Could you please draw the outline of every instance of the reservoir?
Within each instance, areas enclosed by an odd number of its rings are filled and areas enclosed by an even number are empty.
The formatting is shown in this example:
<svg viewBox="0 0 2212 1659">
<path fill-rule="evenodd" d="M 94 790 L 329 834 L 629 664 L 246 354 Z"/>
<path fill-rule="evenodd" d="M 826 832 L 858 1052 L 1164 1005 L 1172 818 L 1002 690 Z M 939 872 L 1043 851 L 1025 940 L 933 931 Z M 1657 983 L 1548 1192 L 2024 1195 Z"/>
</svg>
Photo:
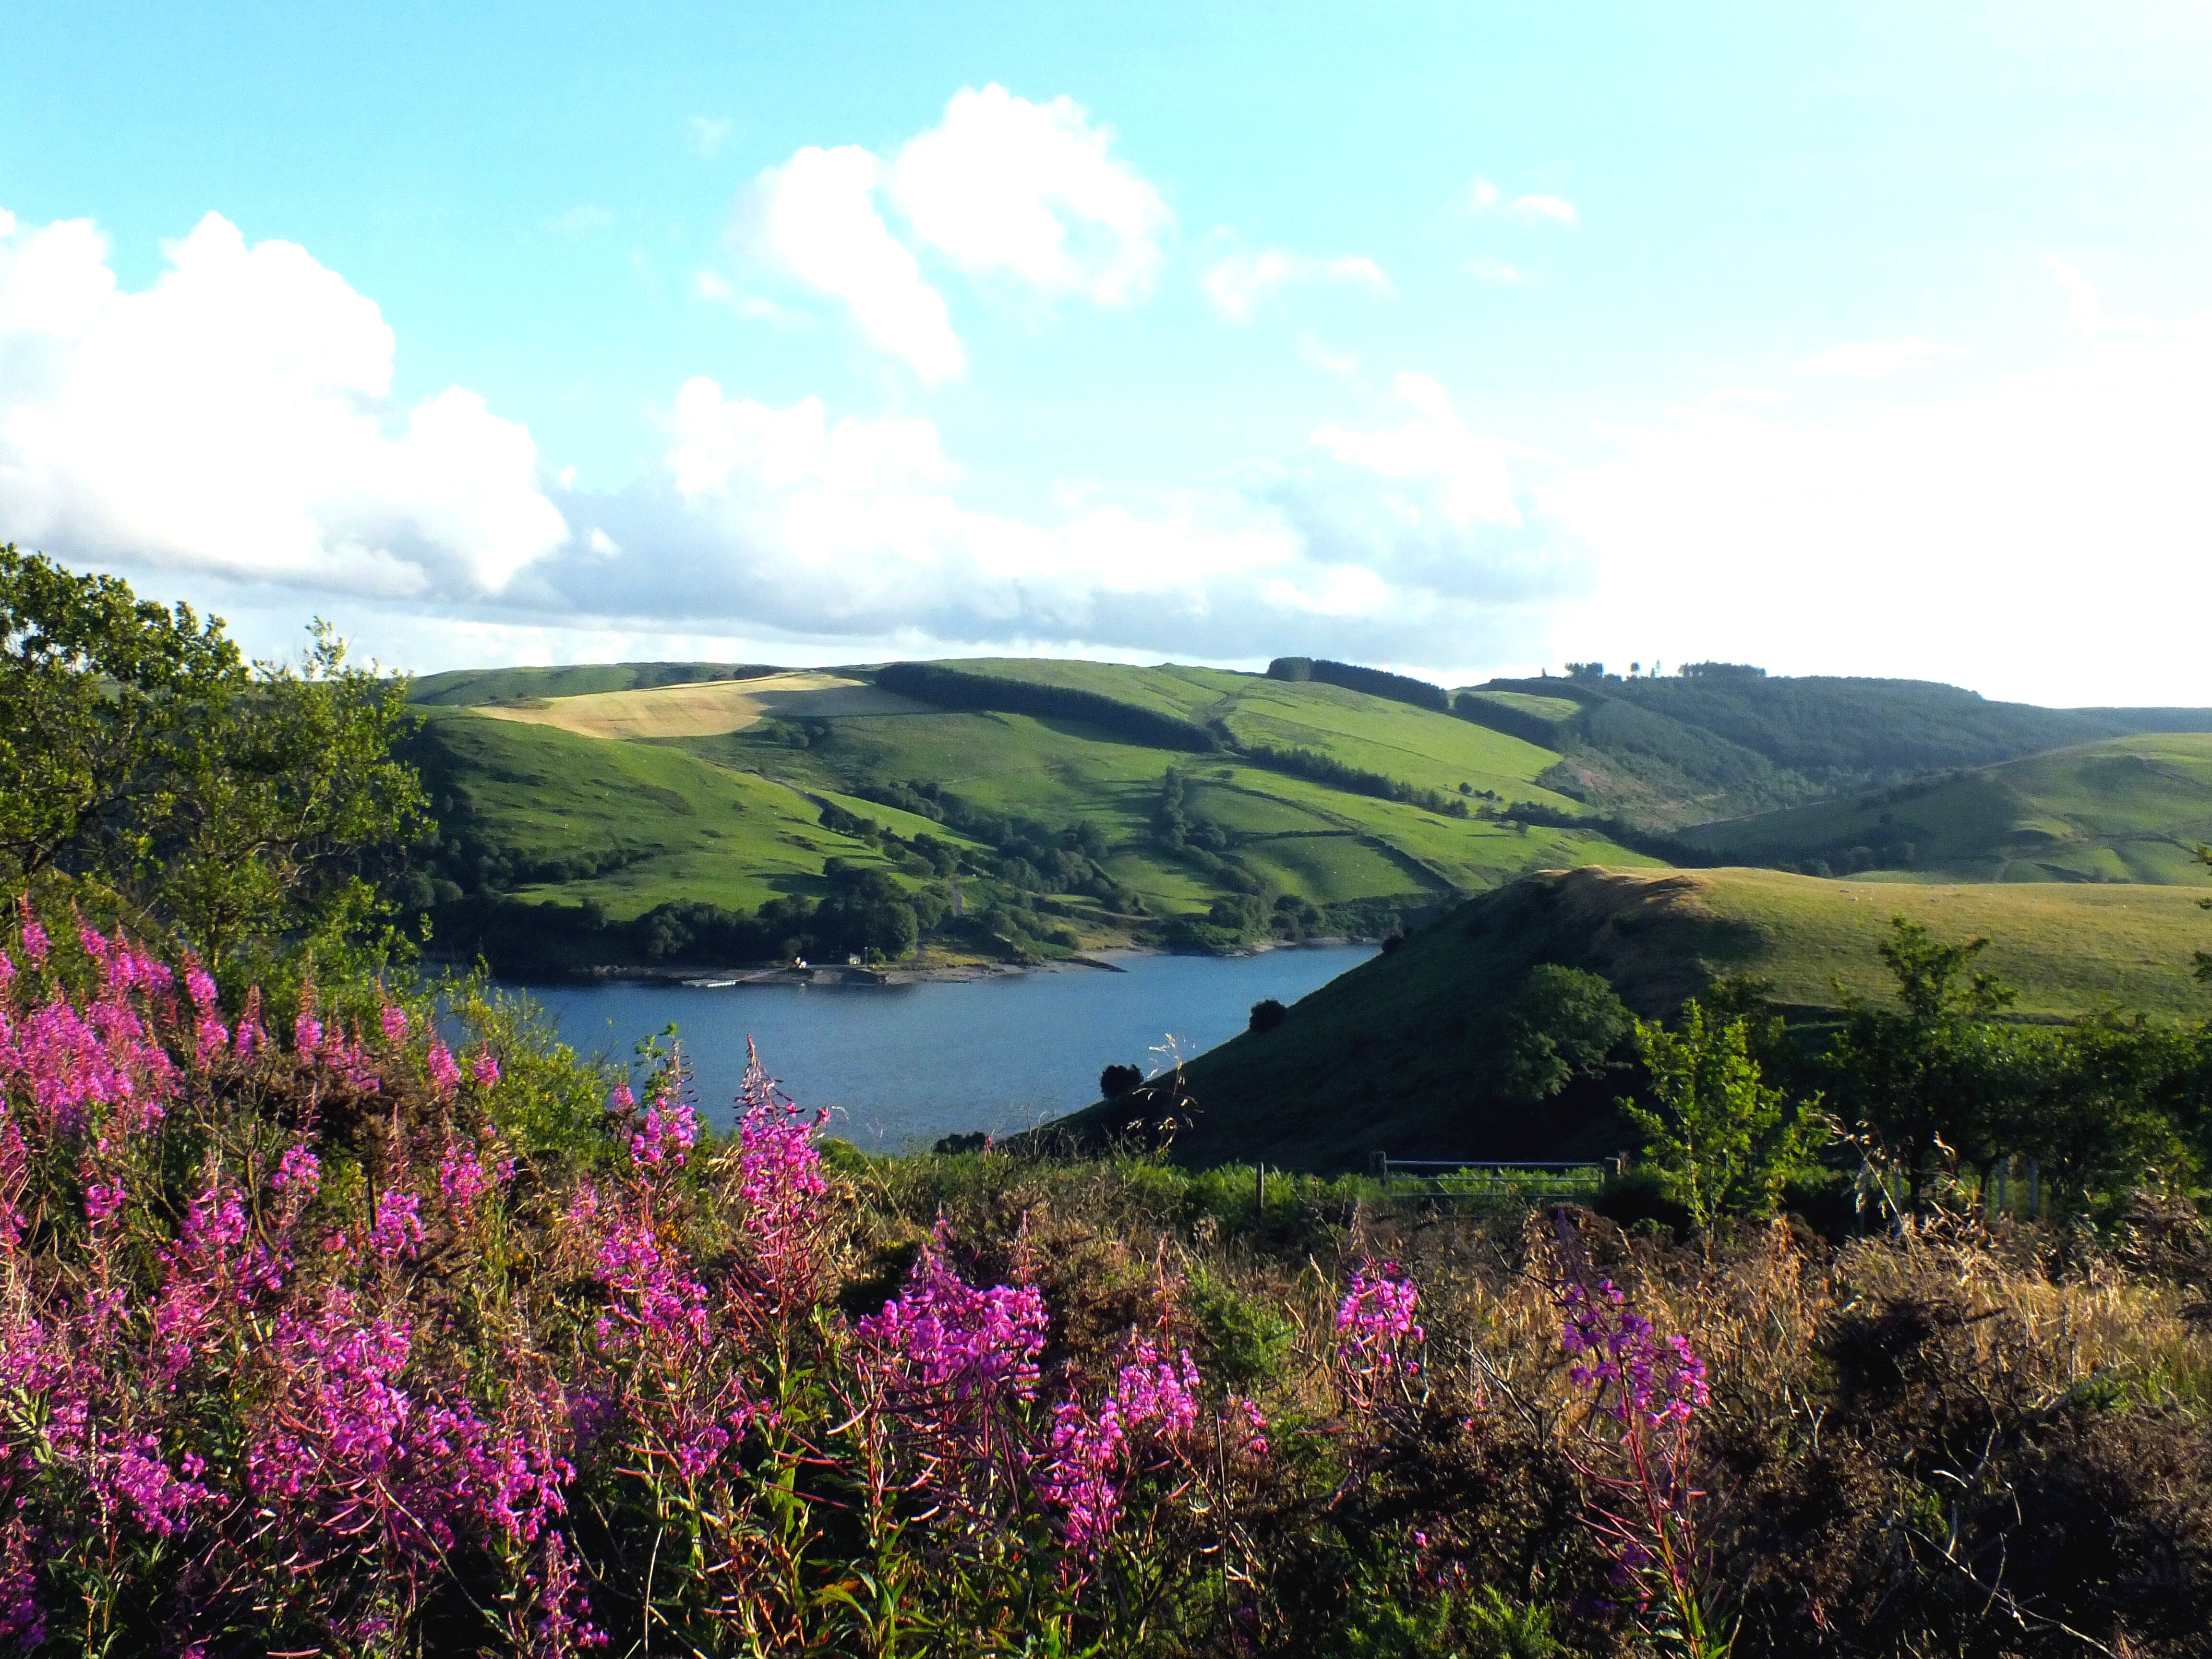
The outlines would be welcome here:
<svg viewBox="0 0 2212 1659">
<path fill-rule="evenodd" d="M 729 1127 L 750 1036 L 757 1042 L 764 1067 L 801 1106 L 832 1108 L 830 1132 L 873 1152 L 922 1149 L 944 1134 L 982 1131 L 1002 1135 L 1091 1103 L 1106 1064 L 1134 1064 L 1149 1074 L 1166 1062 L 1169 1042 L 1187 1060 L 1245 1030 L 1251 1005 L 1270 997 L 1287 1005 L 1376 954 L 1372 945 L 1289 947 L 1241 957 L 1128 954 L 1112 958 L 1123 972 L 1080 967 L 969 981 L 929 981 L 895 987 L 754 985 L 712 989 L 631 983 L 531 989 L 578 1053 L 626 1060 L 636 1039 L 676 1024 L 702 1113 L 718 1129 Z"/>
</svg>

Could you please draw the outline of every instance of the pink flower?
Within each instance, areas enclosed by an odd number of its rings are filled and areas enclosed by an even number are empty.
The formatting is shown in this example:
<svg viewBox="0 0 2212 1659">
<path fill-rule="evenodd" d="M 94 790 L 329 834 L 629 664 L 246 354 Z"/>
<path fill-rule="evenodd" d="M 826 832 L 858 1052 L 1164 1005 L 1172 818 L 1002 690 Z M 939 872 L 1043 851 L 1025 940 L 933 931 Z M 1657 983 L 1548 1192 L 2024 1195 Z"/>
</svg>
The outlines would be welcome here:
<svg viewBox="0 0 2212 1659">
<path fill-rule="evenodd" d="M 513 1159 L 503 1159 L 494 1168 L 488 1168 L 482 1155 L 477 1149 L 457 1146 L 448 1150 L 441 1164 L 440 1188 L 450 1208 L 459 1211 L 471 1208 L 481 1196 L 510 1179 L 514 1170 Z"/>
<path fill-rule="evenodd" d="M 1375 1276 L 1355 1271 L 1334 1322 L 1338 1337 L 1337 1361 L 1348 1394 L 1357 1400 L 1370 1400 L 1381 1382 L 1391 1375 L 1418 1375 L 1420 1364 L 1407 1350 L 1425 1341 L 1425 1330 L 1414 1319 L 1419 1291 L 1411 1280 L 1398 1275 L 1395 1263 L 1384 1263 Z"/>
<path fill-rule="evenodd" d="M 312 1196 L 319 1190 L 320 1176 L 319 1158 L 306 1146 L 295 1146 L 284 1152 L 277 1170 L 270 1178 L 270 1188 L 279 1192 L 294 1191 L 304 1196 Z"/>
<path fill-rule="evenodd" d="M 945 1260 L 943 1228 L 916 1259 L 902 1292 L 877 1314 L 859 1319 L 854 1327 L 866 1364 L 892 1395 L 926 1395 L 949 1409 L 1001 1393 L 1023 1401 L 1034 1398 L 1048 1320 L 1041 1293 L 1032 1286 L 970 1287 Z"/>
<path fill-rule="evenodd" d="M 434 1036 L 429 1042 L 426 1055 L 426 1063 L 433 1086 L 441 1097 L 450 1098 L 456 1093 L 460 1082 L 460 1072 L 453 1056 L 442 1041 Z"/>
<path fill-rule="evenodd" d="M 480 1052 L 475 1058 L 471 1066 L 471 1076 L 475 1083 L 481 1087 L 489 1088 L 499 1082 L 501 1073 L 498 1060 L 489 1049 Z"/>
<path fill-rule="evenodd" d="M 698 1127 L 696 1112 L 688 1103 L 656 1097 L 648 1103 L 643 1126 L 632 1138 L 630 1149 L 633 1165 L 640 1169 L 682 1166 L 697 1138 Z"/>
<path fill-rule="evenodd" d="M 1191 1435 L 1200 1418 L 1199 1374 L 1186 1351 L 1171 1365 L 1148 1339 L 1135 1343 L 1111 1390 L 1093 1413 L 1073 1396 L 1054 1407 L 1050 1461 L 1037 1478 L 1039 1493 L 1062 1510 L 1062 1534 L 1080 1560 L 1096 1559 L 1118 1522 L 1128 1474 L 1139 1447 L 1148 1444 L 1171 1446 Z"/>
<path fill-rule="evenodd" d="M 412 1258 L 422 1243 L 424 1236 L 419 1218 L 421 1199 L 415 1194 L 388 1189 L 378 1194 L 375 1221 L 368 1235 L 370 1246 L 380 1258 L 387 1260 Z"/>
<path fill-rule="evenodd" d="M 397 1043 L 405 1037 L 409 1025 L 409 1016 L 404 1008 L 388 1005 L 381 1009 L 380 1017 L 382 1030 L 388 1042 Z"/>
</svg>

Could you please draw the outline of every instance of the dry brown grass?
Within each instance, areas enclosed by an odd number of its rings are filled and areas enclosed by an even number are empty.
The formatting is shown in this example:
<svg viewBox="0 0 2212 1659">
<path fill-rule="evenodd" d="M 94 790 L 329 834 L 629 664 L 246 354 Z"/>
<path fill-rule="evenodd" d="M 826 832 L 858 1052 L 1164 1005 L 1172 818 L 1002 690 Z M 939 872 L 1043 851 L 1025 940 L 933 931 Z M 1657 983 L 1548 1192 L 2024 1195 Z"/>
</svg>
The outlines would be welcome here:
<svg viewBox="0 0 2212 1659">
<path fill-rule="evenodd" d="M 659 738 L 722 735 L 747 729 L 765 719 L 824 719 L 933 712 L 926 706 L 857 680 L 825 673 L 791 672 L 744 680 L 699 683 L 578 696 L 480 708 L 476 712 L 492 718 L 553 726 L 583 736 L 611 739 Z"/>
</svg>

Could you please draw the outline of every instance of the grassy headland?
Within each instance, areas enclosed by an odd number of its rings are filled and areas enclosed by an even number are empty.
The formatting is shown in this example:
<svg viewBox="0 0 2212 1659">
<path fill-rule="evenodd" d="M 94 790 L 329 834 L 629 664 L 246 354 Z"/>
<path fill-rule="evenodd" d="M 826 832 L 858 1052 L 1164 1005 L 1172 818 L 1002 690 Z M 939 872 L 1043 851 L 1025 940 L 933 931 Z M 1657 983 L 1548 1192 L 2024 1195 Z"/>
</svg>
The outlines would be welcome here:
<svg viewBox="0 0 2212 1659">
<path fill-rule="evenodd" d="M 1942 939 L 1990 938 L 1984 965 L 2019 989 L 2018 1016 L 2061 1019 L 2115 1006 L 2166 1018 L 2204 1018 L 2212 994 L 2191 975 L 2191 952 L 2212 942 L 2212 922 L 2189 892 L 2175 888 L 1844 883 L 1754 869 L 1662 872 L 1589 869 L 1541 873 L 1470 901 L 1295 1005 L 1274 1030 L 1248 1032 L 1189 1062 L 1182 1083 L 1193 1105 L 1174 1141 L 1175 1156 L 1194 1164 L 1260 1158 L 1292 1168 L 1356 1169 L 1376 1149 L 1409 1158 L 1604 1156 L 1623 1145 L 1607 1085 L 1580 1089 L 1535 1110 L 1498 1097 L 1490 1089 L 1500 1037 L 1493 1018 L 1537 964 L 1559 964 L 1601 974 L 1635 1013 L 1663 1017 L 1723 975 L 1767 979 L 1777 1003 L 1802 1018 L 1832 1017 L 1850 998 L 1881 1000 L 1891 986 L 1875 949 L 1897 915 L 1925 924 Z M 1117 1127 L 1131 1111 L 1108 1102 L 1069 1121 L 1070 1128 Z"/>
</svg>

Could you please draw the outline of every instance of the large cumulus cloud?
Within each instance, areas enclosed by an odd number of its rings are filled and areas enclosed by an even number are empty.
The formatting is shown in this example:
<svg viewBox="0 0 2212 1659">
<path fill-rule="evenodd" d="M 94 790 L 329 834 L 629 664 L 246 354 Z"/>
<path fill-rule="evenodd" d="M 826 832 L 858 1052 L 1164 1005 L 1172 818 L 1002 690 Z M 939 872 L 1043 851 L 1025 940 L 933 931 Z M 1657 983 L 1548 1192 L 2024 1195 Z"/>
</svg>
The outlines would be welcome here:
<svg viewBox="0 0 2212 1659">
<path fill-rule="evenodd" d="M 1096 649 L 1237 659 L 1300 649 L 1405 662 L 1461 663 L 1519 653 L 1548 605 L 1586 585 L 1589 571 L 1530 507 L 1497 446 L 1469 428 L 1440 386 L 1401 375 L 1393 415 L 1375 427 L 1326 426 L 1294 453 L 1227 476 L 1115 497 L 1092 489 L 1060 514 L 1031 520 L 981 507 L 927 418 L 835 415 L 817 398 L 773 407 L 700 377 L 675 392 L 665 456 L 627 487 L 603 495 L 569 490 L 546 472 L 528 429 L 459 386 L 406 409 L 391 398 L 395 338 L 374 303 L 295 244 L 247 240 L 213 214 L 167 250 L 167 269 L 141 293 L 123 288 L 88 222 L 0 228 L 0 535 L 79 561 L 155 574 L 155 592 L 177 591 L 172 571 L 407 606 L 445 625 L 738 635 L 752 639 Z"/>
<path fill-rule="evenodd" d="M 88 221 L 26 228 L 0 211 L 0 535 L 93 560 L 179 566 L 236 577 L 298 582 L 349 593 L 461 598 L 499 593 L 520 569 L 565 542 L 569 529 L 538 483 L 537 451 L 526 427 L 491 414 L 479 396 L 457 386 L 404 410 L 390 398 L 395 340 L 375 306 L 297 245 L 273 240 L 249 246 L 237 228 L 212 212 L 166 252 L 167 269 L 143 292 L 124 290 L 108 264 L 106 241 Z"/>
</svg>

